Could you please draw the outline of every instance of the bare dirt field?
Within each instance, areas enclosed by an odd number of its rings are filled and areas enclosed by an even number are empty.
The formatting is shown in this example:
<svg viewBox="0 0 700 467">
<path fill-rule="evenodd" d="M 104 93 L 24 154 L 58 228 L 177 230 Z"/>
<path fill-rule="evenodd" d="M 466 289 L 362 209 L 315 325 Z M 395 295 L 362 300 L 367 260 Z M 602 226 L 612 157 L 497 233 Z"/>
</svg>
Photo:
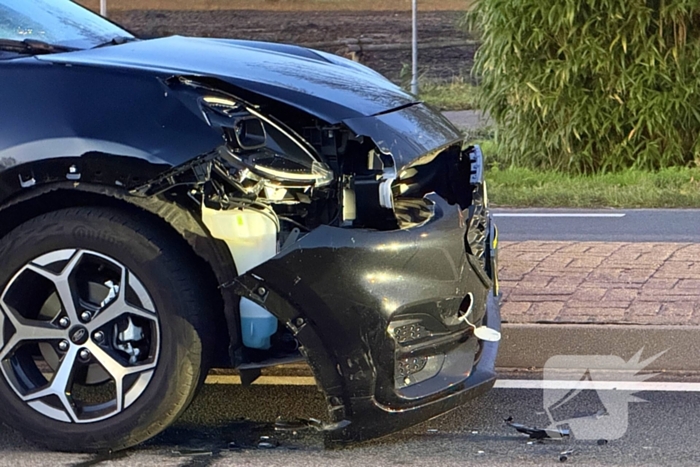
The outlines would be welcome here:
<svg viewBox="0 0 700 467">
<path fill-rule="evenodd" d="M 290 11 L 398 11 L 411 9 L 412 0 L 258 0 L 108 0 L 109 11 L 146 10 L 257 10 Z M 417 0 L 420 11 L 464 11 L 472 5 L 474 0 Z M 100 0 L 76 0 L 80 3 L 90 8 L 97 10 L 99 6 Z"/>
<path fill-rule="evenodd" d="M 337 42 L 345 40 L 357 41 L 382 47 L 393 43 L 394 50 L 366 50 L 366 44 L 359 56 L 361 62 L 377 70 L 396 82 L 402 81 L 402 69 L 407 70 L 410 63 L 411 16 L 409 11 L 289 11 L 168 9 L 170 10 L 118 10 L 111 12 L 109 17 L 143 37 L 165 36 L 174 34 L 209 37 L 218 37 L 283 42 L 309 46 L 334 53 L 347 54 L 348 48 Z M 420 73 L 427 79 L 449 80 L 457 76 L 469 76 L 476 46 L 468 43 L 469 36 L 460 28 L 459 23 L 465 13 L 461 11 L 420 11 L 419 30 L 420 43 L 429 47 L 420 50 Z"/>
</svg>

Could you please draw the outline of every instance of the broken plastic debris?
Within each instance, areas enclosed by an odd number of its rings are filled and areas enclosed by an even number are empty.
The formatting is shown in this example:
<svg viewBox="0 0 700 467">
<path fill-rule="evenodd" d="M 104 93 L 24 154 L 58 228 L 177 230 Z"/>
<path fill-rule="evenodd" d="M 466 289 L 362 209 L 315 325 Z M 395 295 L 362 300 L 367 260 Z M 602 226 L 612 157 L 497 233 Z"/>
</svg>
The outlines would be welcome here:
<svg viewBox="0 0 700 467">
<path fill-rule="evenodd" d="M 260 436 L 257 441 L 253 441 L 252 444 L 246 443 L 244 442 L 232 441 L 228 443 L 228 450 L 232 452 L 241 452 L 249 450 L 262 449 L 275 449 L 280 447 L 280 442 L 273 437 L 269 436 Z"/>
<path fill-rule="evenodd" d="M 212 456 L 213 452 L 209 450 L 193 449 L 178 449 L 171 452 L 176 455 L 183 456 Z"/>
<path fill-rule="evenodd" d="M 325 423 L 320 420 L 312 418 L 307 419 L 299 418 L 288 420 L 278 417 L 275 423 L 275 431 L 290 431 L 294 432 L 309 429 L 313 429 L 317 431 L 332 431 L 346 427 L 350 422 L 346 420 L 331 424 Z"/>
<path fill-rule="evenodd" d="M 478 450 L 477 453 L 477 455 L 484 455 L 485 453 L 486 452 L 482 450 Z"/>
<path fill-rule="evenodd" d="M 473 435 L 480 433 L 476 430 L 472 430 L 471 433 L 471 434 L 475 434 Z"/>
<path fill-rule="evenodd" d="M 572 450 L 568 450 L 560 453 L 559 457 L 559 461 L 562 462 L 564 462 L 568 460 L 568 457 L 572 455 L 574 451 Z"/>
<path fill-rule="evenodd" d="M 279 442 L 275 439 L 269 436 L 261 436 L 257 445 L 258 448 L 263 449 L 273 449 L 278 447 L 279 446 Z"/>
<path fill-rule="evenodd" d="M 599 446 L 606 445 L 608 442 L 608 440 L 604 439 L 600 439 L 596 441 Z"/>
<path fill-rule="evenodd" d="M 311 418 L 307 419 L 299 418 L 288 420 L 278 417 L 275 423 L 275 430 L 280 431 L 296 431 L 311 428 L 319 430 L 323 425 L 323 422 L 317 419 Z"/>
<path fill-rule="evenodd" d="M 512 417 L 508 417 L 505 421 L 507 425 L 515 429 L 519 432 L 528 435 L 531 439 L 535 439 L 539 440 L 544 439 L 562 439 L 570 437 L 570 430 L 561 428 L 553 429 L 548 428 L 542 429 L 535 427 L 531 427 L 518 423 L 514 423 Z"/>
</svg>

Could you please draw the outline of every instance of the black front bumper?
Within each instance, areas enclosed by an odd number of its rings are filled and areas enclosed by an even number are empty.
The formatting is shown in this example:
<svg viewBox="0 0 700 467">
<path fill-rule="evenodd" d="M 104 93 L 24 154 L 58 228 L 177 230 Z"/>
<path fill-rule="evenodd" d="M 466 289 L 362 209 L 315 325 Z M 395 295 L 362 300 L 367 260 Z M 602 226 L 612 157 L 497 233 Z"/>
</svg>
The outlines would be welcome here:
<svg viewBox="0 0 700 467">
<path fill-rule="evenodd" d="M 294 332 L 322 390 L 326 396 L 337 428 L 327 432 L 327 441 L 334 443 L 356 442 L 384 435 L 407 427 L 454 409 L 469 399 L 488 390 L 495 381 L 494 367 L 498 344 L 478 341 L 461 316 L 470 309 L 469 322 L 500 329 L 499 301 L 492 292 L 494 285 L 484 265 L 496 255 L 490 247 L 483 261 L 469 253 L 467 235 L 470 211 L 463 211 L 434 194 L 427 197 L 435 213 L 424 225 L 404 230 L 378 231 L 321 226 L 275 257 L 237 279 L 237 293 L 256 301 L 276 316 Z"/>
</svg>

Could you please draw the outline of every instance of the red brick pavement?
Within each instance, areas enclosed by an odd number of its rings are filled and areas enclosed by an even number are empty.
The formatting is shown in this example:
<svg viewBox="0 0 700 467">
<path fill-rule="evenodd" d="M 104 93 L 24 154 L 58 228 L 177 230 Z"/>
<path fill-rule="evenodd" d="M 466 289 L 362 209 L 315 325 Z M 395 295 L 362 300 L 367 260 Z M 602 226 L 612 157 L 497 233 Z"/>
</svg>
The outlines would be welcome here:
<svg viewBox="0 0 700 467">
<path fill-rule="evenodd" d="M 500 242 L 500 277 L 504 300 L 502 308 L 503 321 L 513 323 L 533 323 L 537 322 L 700 325 L 700 244 L 680 243 L 654 243 L 548 242 L 529 241 L 525 242 Z"/>
</svg>

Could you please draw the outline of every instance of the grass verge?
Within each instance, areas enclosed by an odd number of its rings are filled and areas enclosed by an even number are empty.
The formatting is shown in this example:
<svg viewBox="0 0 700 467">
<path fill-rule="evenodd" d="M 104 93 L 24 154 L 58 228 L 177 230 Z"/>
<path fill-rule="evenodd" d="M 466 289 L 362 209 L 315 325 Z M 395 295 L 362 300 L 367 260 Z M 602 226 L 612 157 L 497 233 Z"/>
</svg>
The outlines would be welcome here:
<svg viewBox="0 0 700 467">
<path fill-rule="evenodd" d="M 441 110 L 470 110 L 475 108 L 475 90 L 474 86 L 468 83 L 462 78 L 456 78 L 450 82 L 441 83 L 433 82 L 422 82 L 420 89 L 420 97 L 427 103 Z"/>
<path fill-rule="evenodd" d="M 491 168 L 486 175 L 490 200 L 494 205 L 513 207 L 565 207 L 584 208 L 603 207 L 626 208 L 681 208 L 700 207 L 700 168 L 674 168 L 653 172 L 631 169 L 623 172 L 588 176 L 580 175 L 570 175 L 552 171 L 535 171 L 530 169 L 514 167 L 506 169 Z M 485 153 L 492 149 L 487 146 Z"/>
</svg>

